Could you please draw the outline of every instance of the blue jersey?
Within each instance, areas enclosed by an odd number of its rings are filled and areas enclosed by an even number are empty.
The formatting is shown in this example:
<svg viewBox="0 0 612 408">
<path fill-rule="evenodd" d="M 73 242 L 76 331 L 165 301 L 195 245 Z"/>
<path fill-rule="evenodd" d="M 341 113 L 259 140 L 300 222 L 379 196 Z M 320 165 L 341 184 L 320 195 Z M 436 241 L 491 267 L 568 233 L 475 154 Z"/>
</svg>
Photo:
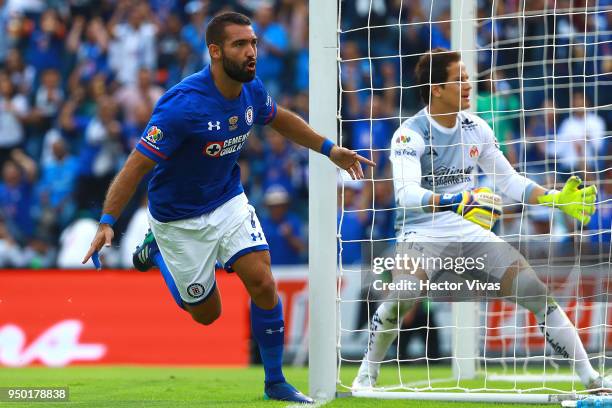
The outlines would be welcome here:
<svg viewBox="0 0 612 408">
<path fill-rule="evenodd" d="M 214 85 L 209 66 L 201 71 L 186 78 L 163 95 L 157 103 L 149 123 L 135 149 L 158 163 L 148 185 L 149 209 L 152 216 L 161 223 L 195 217 L 213 210 L 243 192 L 237 160 L 254 124 L 266 125 L 276 116 L 276 104 L 258 78 L 244 84 L 240 96 L 231 100 L 224 98 Z"/>
</svg>

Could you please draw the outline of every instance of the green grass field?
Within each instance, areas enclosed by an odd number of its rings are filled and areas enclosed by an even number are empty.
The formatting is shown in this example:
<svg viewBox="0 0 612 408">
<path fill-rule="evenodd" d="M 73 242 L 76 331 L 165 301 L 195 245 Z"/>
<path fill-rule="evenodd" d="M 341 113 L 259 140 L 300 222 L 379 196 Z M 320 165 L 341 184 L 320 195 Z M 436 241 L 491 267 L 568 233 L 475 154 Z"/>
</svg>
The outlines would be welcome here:
<svg viewBox="0 0 612 408">
<path fill-rule="evenodd" d="M 41 367 L 17 368 L 0 368 L 0 387 L 15 386 L 69 386 L 71 402 L 50 404 L 30 403 L 0 404 L 6 406 L 24 407 L 28 406 L 39 407 L 199 407 L 284 407 L 289 404 L 263 400 L 263 370 L 257 367 L 244 369 L 210 368 L 108 366 L 110 367 L 73 367 L 53 369 Z M 377 400 L 358 398 L 338 398 L 324 407 L 441 407 L 456 408 L 485 406 L 480 403 L 452 403 L 392 400 Z M 304 368 L 285 368 L 287 379 L 302 391 L 307 391 L 308 371 Z M 402 367 L 402 380 L 406 382 L 427 378 L 423 367 Z M 398 384 L 398 369 L 388 368 L 381 373 L 381 384 Z M 342 382 L 349 385 L 357 370 L 357 366 L 342 366 Z M 436 377 L 450 377 L 450 370 L 445 367 L 434 367 L 432 373 Z M 485 385 L 482 380 L 464 381 L 462 386 L 477 387 Z M 537 407 L 539 405 L 495 404 L 496 407 Z M 507 383 L 488 382 L 489 387 L 512 387 Z M 566 390 L 569 384 L 546 384 Z M 538 387 L 542 384 L 526 384 Z"/>
</svg>

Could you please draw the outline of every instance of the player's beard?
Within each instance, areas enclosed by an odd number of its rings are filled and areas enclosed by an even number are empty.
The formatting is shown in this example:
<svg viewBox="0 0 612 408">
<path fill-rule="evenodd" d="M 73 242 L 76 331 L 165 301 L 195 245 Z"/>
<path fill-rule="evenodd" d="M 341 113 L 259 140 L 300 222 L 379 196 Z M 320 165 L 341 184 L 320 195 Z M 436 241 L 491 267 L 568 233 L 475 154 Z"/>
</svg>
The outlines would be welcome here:
<svg viewBox="0 0 612 408">
<path fill-rule="evenodd" d="M 234 80 L 239 82 L 244 83 L 252 81 L 255 77 L 255 71 L 250 72 L 247 70 L 247 66 L 250 61 L 248 60 L 242 65 L 222 55 L 222 65 L 225 72 L 230 78 Z"/>
</svg>

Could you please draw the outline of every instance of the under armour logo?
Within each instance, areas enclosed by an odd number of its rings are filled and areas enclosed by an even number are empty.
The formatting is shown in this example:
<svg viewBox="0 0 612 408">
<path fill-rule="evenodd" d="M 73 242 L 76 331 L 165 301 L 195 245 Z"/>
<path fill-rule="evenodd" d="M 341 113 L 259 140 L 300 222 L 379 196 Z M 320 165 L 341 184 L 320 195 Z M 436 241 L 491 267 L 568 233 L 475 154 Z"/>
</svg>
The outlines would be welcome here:
<svg viewBox="0 0 612 408">
<path fill-rule="evenodd" d="M 258 234 L 252 233 L 250 234 L 252 238 L 253 242 L 254 241 L 258 240 L 256 239 L 263 240 L 263 238 L 261 232 L 258 232 Z"/>
<path fill-rule="evenodd" d="M 285 326 L 281 327 L 277 330 L 274 330 L 270 328 L 265 330 L 265 333 L 270 335 L 276 332 L 281 333 L 285 332 L 284 331 L 284 327 Z"/>
<path fill-rule="evenodd" d="M 212 121 L 209 121 L 208 124 L 208 129 L 209 131 L 214 129 L 215 130 L 220 130 L 220 121 L 216 121 L 214 124 Z"/>
</svg>

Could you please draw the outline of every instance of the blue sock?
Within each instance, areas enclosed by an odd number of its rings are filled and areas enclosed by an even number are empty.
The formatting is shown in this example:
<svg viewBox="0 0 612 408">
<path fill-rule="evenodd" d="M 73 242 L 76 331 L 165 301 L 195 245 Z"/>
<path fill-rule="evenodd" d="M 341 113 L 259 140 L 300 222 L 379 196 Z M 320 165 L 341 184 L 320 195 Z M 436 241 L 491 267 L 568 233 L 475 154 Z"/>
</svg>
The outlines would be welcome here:
<svg viewBox="0 0 612 408">
<path fill-rule="evenodd" d="M 251 303 L 250 315 L 253 336 L 258 345 L 264 367 L 266 383 L 284 382 L 285 380 L 282 370 L 282 361 L 284 345 L 284 325 L 282 305 L 280 297 L 277 304 L 273 309 L 267 310 L 259 308 L 252 300 Z"/>
<path fill-rule="evenodd" d="M 154 256 L 154 262 L 159 268 L 161 272 L 165 282 L 173 297 L 173 298 L 179 307 L 185 309 L 177 287 L 171 274 L 166 265 L 160 252 L 158 251 Z"/>
</svg>

